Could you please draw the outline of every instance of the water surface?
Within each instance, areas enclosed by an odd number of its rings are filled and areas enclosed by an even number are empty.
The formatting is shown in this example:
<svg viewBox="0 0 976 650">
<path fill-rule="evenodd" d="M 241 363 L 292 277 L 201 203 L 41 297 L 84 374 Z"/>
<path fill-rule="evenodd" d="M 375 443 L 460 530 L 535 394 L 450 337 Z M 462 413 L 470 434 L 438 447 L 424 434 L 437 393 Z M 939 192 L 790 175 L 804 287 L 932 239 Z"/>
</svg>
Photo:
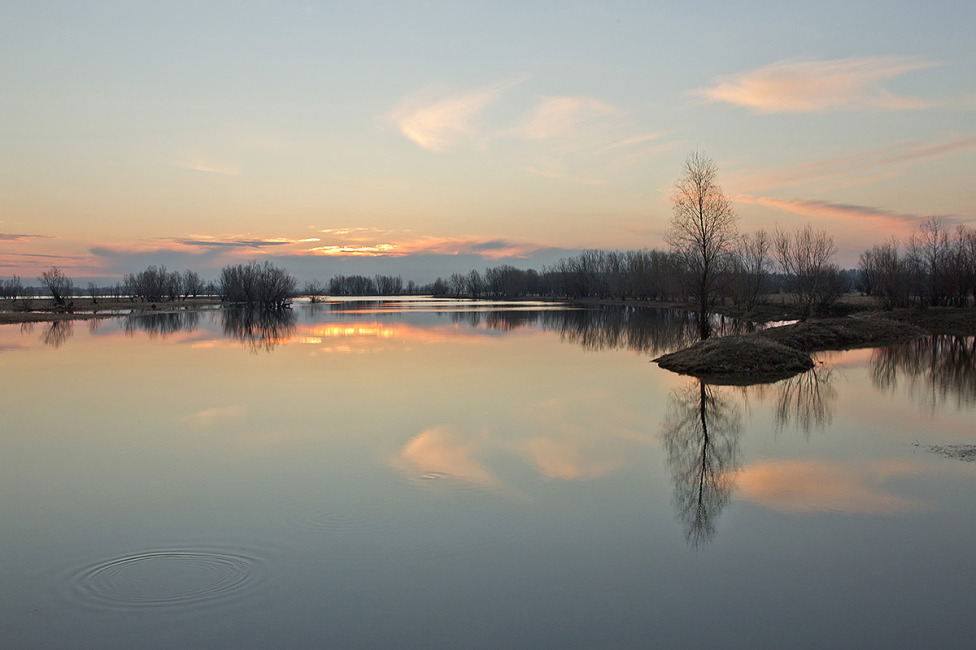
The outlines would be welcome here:
<svg viewBox="0 0 976 650">
<path fill-rule="evenodd" d="M 930 452 L 928 446 L 976 443 L 976 365 L 973 338 L 934 337 L 896 348 L 824 354 L 814 371 L 775 384 L 748 388 L 711 386 L 661 370 L 649 359 L 687 343 L 695 328 L 687 314 L 649 310 L 569 310 L 546 304 L 380 299 L 296 305 L 287 315 L 223 311 L 142 316 L 101 321 L 0 327 L 0 464 L 0 641 L 4 647 L 467 647 L 969 647 L 973 634 L 976 465 Z"/>
</svg>

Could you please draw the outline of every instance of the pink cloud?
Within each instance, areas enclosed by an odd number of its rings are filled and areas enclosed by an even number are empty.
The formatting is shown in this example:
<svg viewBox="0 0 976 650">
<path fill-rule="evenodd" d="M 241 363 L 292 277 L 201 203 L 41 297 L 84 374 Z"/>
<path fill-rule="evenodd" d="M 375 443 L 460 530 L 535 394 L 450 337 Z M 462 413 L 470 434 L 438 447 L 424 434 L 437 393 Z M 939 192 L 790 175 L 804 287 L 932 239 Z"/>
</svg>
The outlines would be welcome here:
<svg viewBox="0 0 976 650">
<path fill-rule="evenodd" d="M 839 219 L 845 220 L 858 219 L 869 219 L 882 221 L 886 226 L 894 223 L 899 225 L 910 224 L 921 221 L 933 215 L 924 215 L 905 213 L 899 213 L 874 207 L 837 203 L 815 200 L 791 199 L 779 199 L 768 197 L 743 194 L 735 196 L 735 202 L 759 205 L 779 209 L 798 215 L 814 218 Z"/>
<path fill-rule="evenodd" d="M 818 112 L 841 109 L 870 110 L 910 110 L 930 107 L 937 103 L 916 98 L 896 96 L 882 87 L 882 82 L 907 73 L 940 65 L 917 57 L 889 56 L 885 57 L 863 57 L 822 61 L 814 60 L 790 60 L 777 62 L 751 71 L 719 78 L 714 86 L 700 90 L 694 93 L 710 102 L 719 102 L 747 108 L 759 113 L 795 113 Z"/>
</svg>

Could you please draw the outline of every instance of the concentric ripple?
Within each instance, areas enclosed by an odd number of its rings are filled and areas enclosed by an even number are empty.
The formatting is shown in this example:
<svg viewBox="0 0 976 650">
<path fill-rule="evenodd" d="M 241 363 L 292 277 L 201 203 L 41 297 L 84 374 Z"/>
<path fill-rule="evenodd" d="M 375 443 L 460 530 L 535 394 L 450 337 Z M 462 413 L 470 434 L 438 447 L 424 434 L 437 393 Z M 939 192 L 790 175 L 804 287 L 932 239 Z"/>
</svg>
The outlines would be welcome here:
<svg viewBox="0 0 976 650">
<path fill-rule="evenodd" d="M 82 601 L 110 607 L 174 607 L 219 601 L 239 595 L 255 582 L 257 561 L 253 558 L 235 554 L 180 550 L 150 552 L 118 558 L 83 569 L 76 574 L 73 581 L 75 595 Z"/>
</svg>

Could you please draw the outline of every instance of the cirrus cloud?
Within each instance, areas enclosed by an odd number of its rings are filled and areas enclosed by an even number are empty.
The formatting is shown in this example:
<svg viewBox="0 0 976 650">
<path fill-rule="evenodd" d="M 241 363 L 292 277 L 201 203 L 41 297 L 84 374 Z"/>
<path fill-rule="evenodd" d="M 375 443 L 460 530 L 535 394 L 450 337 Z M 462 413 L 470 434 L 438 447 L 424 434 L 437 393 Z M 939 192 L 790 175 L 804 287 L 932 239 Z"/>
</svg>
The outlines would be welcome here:
<svg viewBox="0 0 976 650">
<path fill-rule="evenodd" d="M 908 110 L 932 107 L 936 102 L 893 94 L 882 86 L 883 82 L 907 73 L 941 65 L 918 57 L 889 56 L 885 57 L 861 57 L 831 60 L 790 60 L 780 61 L 754 70 L 719 78 L 714 86 L 698 90 L 694 93 L 710 102 L 726 103 L 747 108 L 759 113 L 807 113 L 841 109 L 854 110 Z"/>
<path fill-rule="evenodd" d="M 948 219 L 948 215 L 924 215 L 908 213 L 901 213 L 874 207 L 850 204 L 836 203 L 818 200 L 794 199 L 778 199 L 769 197 L 740 194 L 733 199 L 737 202 L 758 205 L 780 209 L 797 215 L 816 218 L 852 219 L 875 219 L 887 222 L 912 223 L 921 221 L 932 216 L 941 216 Z"/>
<path fill-rule="evenodd" d="M 565 97 L 546 97 L 512 132 L 533 140 L 545 139 L 574 133 L 578 124 L 600 118 L 620 115 L 623 111 L 600 100 L 590 97 L 563 96 Z"/>
<path fill-rule="evenodd" d="M 386 115 L 386 120 L 396 126 L 403 135 L 424 149 L 437 152 L 447 151 L 463 140 L 476 136 L 475 120 L 480 113 L 499 98 L 504 91 L 521 81 L 506 81 L 464 92 L 431 97 L 429 92 L 416 94 L 406 99 Z"/>
</svg>

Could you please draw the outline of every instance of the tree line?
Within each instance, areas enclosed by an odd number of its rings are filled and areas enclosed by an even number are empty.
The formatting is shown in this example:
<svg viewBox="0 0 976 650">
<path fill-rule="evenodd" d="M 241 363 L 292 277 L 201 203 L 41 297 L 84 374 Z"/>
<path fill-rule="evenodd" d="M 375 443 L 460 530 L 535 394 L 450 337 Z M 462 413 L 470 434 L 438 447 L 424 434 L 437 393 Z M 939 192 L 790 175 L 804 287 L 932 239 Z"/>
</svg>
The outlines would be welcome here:
<svg viewBox="0 0 976 650">
<path fill-rule="evenodd" d="M 941 306 L 967 306 L 970 297 L 976 296 L 976 230 L 961 225 L 951 232 L 939 218 L 933 218 L 926 221 L 902 242 L 895 238 L 872 247 L 861 254 L 859 262 L 860 279 L 864 293 L 877 297 L 885 308 L 889 309 L 914 305 Z"/>
</svg>

